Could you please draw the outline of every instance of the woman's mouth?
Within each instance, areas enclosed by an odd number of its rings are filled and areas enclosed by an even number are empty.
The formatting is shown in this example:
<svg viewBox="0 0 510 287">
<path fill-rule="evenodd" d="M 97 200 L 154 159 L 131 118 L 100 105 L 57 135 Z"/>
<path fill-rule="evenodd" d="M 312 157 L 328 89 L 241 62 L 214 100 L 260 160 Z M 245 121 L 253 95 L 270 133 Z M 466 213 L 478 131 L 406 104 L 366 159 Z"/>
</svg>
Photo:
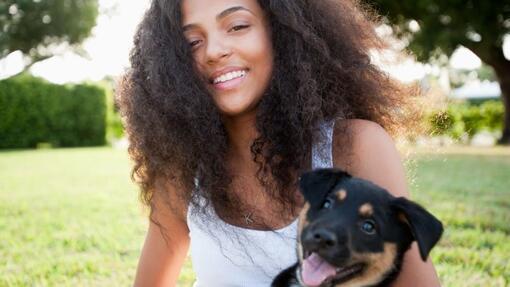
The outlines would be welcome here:
<svg viewBox="0 0 510 287">
<path fill-rule="evenodd" d="M 236 70 L 238 71 L 234 71 L 228 72 L 217 77 L 211 80 L 211 82 L 212 86 L 216 89 L 223 90 L 228 90 L 233 89 L 239 86 L 246 76 L 247 76 L 248 70 Z"/>
</svg>

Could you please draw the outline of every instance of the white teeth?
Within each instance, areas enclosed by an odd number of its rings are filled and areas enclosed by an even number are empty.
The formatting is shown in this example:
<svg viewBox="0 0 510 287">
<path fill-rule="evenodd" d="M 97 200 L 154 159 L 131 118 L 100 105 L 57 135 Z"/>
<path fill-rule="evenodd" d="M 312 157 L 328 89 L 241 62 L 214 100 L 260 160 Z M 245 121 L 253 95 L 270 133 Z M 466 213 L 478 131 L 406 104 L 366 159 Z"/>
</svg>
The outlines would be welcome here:
<svg viewBox="0 0 510 287">
<path fill-rule="evenodd" d="M 215 84 L 224 82 L 237 78 L 244 77 L 246 73 L 246 71 L 242 70 L 243 71 L 239 71 L 229 72 L 218 77 L 213 80 L 214 85 Z"/>
</svg>

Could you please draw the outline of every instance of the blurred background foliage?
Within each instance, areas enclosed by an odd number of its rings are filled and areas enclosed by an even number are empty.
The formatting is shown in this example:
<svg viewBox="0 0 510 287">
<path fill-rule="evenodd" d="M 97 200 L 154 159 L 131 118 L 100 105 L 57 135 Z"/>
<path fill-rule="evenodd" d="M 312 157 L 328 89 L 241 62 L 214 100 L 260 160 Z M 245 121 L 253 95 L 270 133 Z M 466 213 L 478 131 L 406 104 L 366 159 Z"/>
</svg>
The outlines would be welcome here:
<svg viewBox="0 0 510 287">
<path fill-rule="evenodd" d="M 34 148 L 41 144 L 46 144 L 56 147 L 95 146 L 105 144 L 107 97 L 107 90 L 97 85 L 82 84 L 70 85 L 58 85 L 49 83 L 42 79 L 33 77 L 27 74 L 22 74 L 0 82 L 0 148 Z"/>
<path fill-rule="evenodd" d="M 21 72 L 7 79 L 0 81 L 0 149 L 47 147 L 66 147 L 103 145 L 123 136 L 122 125 L 114 104 L 113 88 L 115 83 L 111 77 L 99 83 L 92 83 L 57 85 L 32 76 L 28 72 L 33 64 L 70 50 L 82 55 L 81 43 L 91 34 L 99 13 L 99 4 L 97 0 L 6 0 L 0 2 L 0 60 L 16 50 L 23 53 L 25 65 Z"/>
<path fill-rule="evenodd" d="M 497 132 L 501 130 L 504 116 L 504 108 L 501 102 L 492 100 L 479 103 L 460 102 L 458 103 L 450 103 L 445 109 L 429 111 L 425 119 L 427 127 L 427 133 L 432 136 L 443 135 L 447 135 L 454 139 L 459 139 L 464 135 L 471 137 L 478 133 L 483 131 L 492 132 Z"/>
<path fill-rule="evenodd" d="M 428 0 L 403 1 L 387 0 L 372 0 L 366 3 L 373 6 L 392 28 L 396 36 L 402 40 L 413 53 L 419 61 L 426 62 L 437 60 L 443 56 L 450 57 L 459 46 L 466 47 L 479 57 L 484 63 L 492 68 L 501 88 L 501 96 L 505 111 L 499 143 L 510 145 L 510 61 L 505 57 L 503 47 L 504 39 L 510 32 L 510 1 L 504 1 Z"/>
<path fill-rule="evenodd" d="M 0 59 L 15 51 L 21 51 L 25 56 L 25 71 L 35 63 L 54 56 L 59 51 L 71 49 L 80 53 L 80 43 L 91 35 L 92 28 L 96 25 L 96 19 L 99 12 L 97 0 L 1 0 L 0 5 Z"/>
</svg>

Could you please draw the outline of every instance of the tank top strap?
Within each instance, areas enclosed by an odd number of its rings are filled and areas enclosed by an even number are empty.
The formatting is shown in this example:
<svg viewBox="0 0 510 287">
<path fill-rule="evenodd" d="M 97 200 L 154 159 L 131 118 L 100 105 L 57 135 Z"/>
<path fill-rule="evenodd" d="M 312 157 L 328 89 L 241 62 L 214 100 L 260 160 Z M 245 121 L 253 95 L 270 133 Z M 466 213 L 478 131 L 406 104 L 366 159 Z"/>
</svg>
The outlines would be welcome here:
<svg viewBox="0 0 510 287">
<path fill-rule="evenodd" d="M 314 137 L 312 147 L 312 169 L 321 168 L 329 168 L 333 167 L 333 156 L 332 152 L 333 142 L 332 144 L 333 138 L 334 120 L 330 120 L 321 123 Z"/>
</svg>

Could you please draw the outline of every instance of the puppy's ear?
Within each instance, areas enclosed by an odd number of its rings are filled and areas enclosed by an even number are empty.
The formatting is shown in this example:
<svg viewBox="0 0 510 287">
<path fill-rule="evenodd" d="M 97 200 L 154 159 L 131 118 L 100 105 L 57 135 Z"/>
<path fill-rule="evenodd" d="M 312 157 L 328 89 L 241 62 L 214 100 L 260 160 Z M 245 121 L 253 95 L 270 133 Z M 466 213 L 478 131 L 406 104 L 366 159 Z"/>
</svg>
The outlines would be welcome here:
<svg viewBox="0 0 510 287">
<path fill-rule="evenodd" d="M 396 210 L 400 220 L 409 225 L 409 226 L 414 237 L 418 244 L 421 257 L 423 261 L 425 261 L 430 251 L 439 240 L 443 232 L 443 227 L 441 222 L 429 212 L 419 205 L 403 197 L 393 199 L 392 203 L 392 207 Z"/>
<path fill-rule="evenodd" d="M 313 206 L 322 202 L 324 198 L 331 190 L 340 180 L 352 177 L 347 173 L 338 169 L 317 169 L 312 171 L 304 173 L 300 179 L 300 191 L 304 196 L 305 200 L 309 202 Z"/>
</svg>

